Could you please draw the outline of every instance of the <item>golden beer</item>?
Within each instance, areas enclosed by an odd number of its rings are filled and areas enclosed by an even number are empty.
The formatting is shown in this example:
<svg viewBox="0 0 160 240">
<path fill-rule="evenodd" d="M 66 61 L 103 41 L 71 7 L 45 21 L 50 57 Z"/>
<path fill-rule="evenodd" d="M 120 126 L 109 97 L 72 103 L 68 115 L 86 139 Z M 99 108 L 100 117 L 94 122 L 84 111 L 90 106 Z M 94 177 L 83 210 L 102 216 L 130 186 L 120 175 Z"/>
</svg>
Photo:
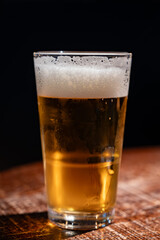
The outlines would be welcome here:
<svg viewBox="0 0 160 240">
<path fill-rule="evenodd" d="M 119 166 L 121 158 L 125 120 L 127 103 L 128 87 L 127 77 L 126 56 L 122 54 L 120 64 L 115 57 L 116 67 L 112 66 L 115 62 L 110 63 L 108 59 L 102 55 L 97 58 L 90 56 L 57 56 L 44 54 L 36 55 L 35 62 L 35 67 L 37 86 L 38 104 L 40 123 L 41 137 L 44 166 L 46 188 L 48 204 L 48 211 L 49 219 L 61 227 L 72 229 L 91 229 L 105 226 L 111 222 L 113 218 L 117 187 Z"/>
<path fill-rule="evenodd" d="M 49 207 L 58 212 L 67 212 L 102 213 L 111 210 L 115 203 L 117 183 L 118 168 L 122 146 L 122 138 L 124 127 L 127 101 L 127 97 L 122 98 L 100 99 L 71 99 L 38 97 L 41 130 L 44 162 L 46 174 L 46 182 Z"/>
</svg>

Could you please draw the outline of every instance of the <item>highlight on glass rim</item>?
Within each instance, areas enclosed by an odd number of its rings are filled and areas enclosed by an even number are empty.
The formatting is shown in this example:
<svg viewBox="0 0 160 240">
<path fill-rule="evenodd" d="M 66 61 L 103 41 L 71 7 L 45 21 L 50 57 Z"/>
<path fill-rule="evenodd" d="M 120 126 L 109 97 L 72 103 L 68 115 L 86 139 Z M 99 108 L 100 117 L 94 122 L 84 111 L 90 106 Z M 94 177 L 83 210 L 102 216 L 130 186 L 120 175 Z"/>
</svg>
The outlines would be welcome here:
<svg viewBox="0 0 160 240">
<path fill-rule="evenodd" d="M 112 222 L 114 215 L 114 208 L 116 197 L 119 167 L 121 159 L 126 111 L 129 85 L 131 62 L 132 54 L 124 52 L 120 53 L 108 52 L 38 52 L 34 53 L 34 59 L 39 113 L 41 137 L 48 207 L 48 213 L 49 219 L 62 228 L 83 230 L 88 229 L 95 229 L 106 226 Z"/>
</svg>

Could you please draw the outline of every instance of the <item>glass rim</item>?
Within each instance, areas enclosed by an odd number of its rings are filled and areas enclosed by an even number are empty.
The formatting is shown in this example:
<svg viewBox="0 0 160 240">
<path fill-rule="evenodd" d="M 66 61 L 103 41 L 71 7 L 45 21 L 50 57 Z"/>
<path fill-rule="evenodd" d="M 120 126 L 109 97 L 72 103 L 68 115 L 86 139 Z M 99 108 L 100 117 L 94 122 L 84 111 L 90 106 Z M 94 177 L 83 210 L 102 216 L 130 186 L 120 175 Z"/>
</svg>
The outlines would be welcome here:
<svg viewBox="0 0 160 240">
<path fill-rule="evenodd" d="M 105 51 L 35 51 L 37 52 L 33 52 L 33 56 L 35 57 L 48 56 L 99 56 L 122 57 L 131 57 L 132 55 L 132 53 L 128 52 Z"/>
</svg>

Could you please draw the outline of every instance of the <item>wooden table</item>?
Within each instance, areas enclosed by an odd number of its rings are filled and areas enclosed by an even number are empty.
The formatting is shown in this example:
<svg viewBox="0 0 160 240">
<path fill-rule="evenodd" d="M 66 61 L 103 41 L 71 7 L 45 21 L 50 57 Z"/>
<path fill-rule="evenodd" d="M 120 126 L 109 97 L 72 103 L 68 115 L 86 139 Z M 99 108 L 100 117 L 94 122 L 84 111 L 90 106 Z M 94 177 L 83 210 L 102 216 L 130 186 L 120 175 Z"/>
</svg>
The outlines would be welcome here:
<svg viewBox="0 0 160 240">
<path fill-rule="evenodd" d="M 0 173 L 0 239 L 41 239 L 45 240 L 54 239 L 58 240 L 61 239 L 75 240 L 84 239 L 112 239 L 116 240 L 125 239 L 160 239 L 160 147 L 154 147 L 152 148 L 128 149 L 124 151 L 119 180 L 117 201 L 116 208 L 116 214 L 114 223 L 104 228 L 88 232 L 68 231 L 60 229 L 48 221 L 47 216 L 46 199 L 44 191 L 44 183 L 42 162 L 25 165 L 8 170 Z"/>
</svg>

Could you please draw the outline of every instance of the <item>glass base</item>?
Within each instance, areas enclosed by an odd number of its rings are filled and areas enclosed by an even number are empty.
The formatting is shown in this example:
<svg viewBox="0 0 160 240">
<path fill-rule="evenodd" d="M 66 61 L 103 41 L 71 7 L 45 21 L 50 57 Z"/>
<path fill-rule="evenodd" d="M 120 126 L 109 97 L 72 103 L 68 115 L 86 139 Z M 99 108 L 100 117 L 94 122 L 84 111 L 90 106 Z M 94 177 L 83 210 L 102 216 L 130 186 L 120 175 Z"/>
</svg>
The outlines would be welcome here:
<svg viewBox="0 0 160 240">
<path fill-rule="evenodd" d="M 111 223 L 114 217 L 114 209 L 112 209 L 108 212 L 102 213 L 93 214 L 83 213 L 69 213 L 71 212 L 60 213 L 53 211 L 50 207 L 48 210 L 48 216 L 50 220 L 58 226 L 65 229 L 76 230 L 89 230 L 96 229 L 107 226 L 108 225 Z"/>
</svg>

